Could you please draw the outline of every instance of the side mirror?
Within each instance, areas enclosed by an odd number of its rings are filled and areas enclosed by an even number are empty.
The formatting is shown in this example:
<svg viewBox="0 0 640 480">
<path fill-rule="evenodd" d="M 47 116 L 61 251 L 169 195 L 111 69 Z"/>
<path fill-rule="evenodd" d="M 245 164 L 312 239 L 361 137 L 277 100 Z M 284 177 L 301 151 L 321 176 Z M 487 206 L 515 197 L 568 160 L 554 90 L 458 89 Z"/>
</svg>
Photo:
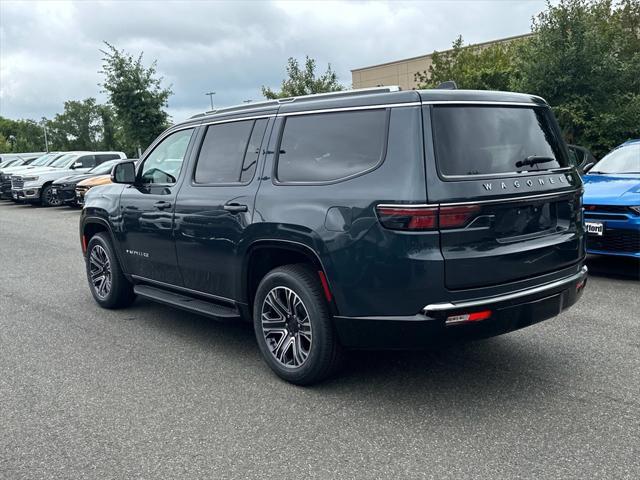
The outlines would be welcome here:
<svg viewBox="0 0 640 480">
<path fill-rule="evenodd" d="M 586 173 L 587 172 L 596 164 L 593 162 L 588 162 L 590 163 L 586 163 L 582 168 L 582 171 Z"/>
<path fill-rule="evenodd" d="M 111 180 L 113 183 L 128 184 L 134 184 L 136 178 L 135 163 L 132 161 L 127 161 L 125 162 L 119 163 L 114 166 L 111 173 Z"/>
<path fill-rule="evenodd" d="M 82 162 L 75 162 L 72 166 L 71 168 L 74 169 L 82 168 L 83 166 Z"/>
</svg>

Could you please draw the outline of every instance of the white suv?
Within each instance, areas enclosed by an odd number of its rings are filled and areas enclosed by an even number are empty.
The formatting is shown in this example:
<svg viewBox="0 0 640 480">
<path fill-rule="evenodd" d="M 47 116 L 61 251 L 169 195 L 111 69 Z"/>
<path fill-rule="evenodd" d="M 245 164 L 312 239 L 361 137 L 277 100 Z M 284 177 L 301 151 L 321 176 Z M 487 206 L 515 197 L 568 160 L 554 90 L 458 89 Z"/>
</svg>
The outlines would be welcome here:
<svg viewBox="0 0 640 480">
<path fill-rule="evenodd" d="M 109 151 L 105 152 L 76 151 L 67 153 L 46 167 L 37 168 L 11 177 L 11 194 L 13 199 L 17 201 L 26 201 L 40 203 L 44 206 L 55 206 L 59 204 L 59 200 L 51 192 L 53 181 L 73 173 L 83 173 L 106 161 L 116 159 L 127 159 L 126 155 L 122 152 Z"/>
</svg>

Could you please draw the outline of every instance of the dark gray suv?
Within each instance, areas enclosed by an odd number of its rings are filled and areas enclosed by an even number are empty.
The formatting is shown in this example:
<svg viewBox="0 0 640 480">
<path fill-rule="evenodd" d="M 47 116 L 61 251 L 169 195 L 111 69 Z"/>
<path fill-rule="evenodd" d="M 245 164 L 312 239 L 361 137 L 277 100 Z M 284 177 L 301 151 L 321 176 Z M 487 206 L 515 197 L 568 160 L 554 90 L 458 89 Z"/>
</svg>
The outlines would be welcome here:
<svg viewBox="0 0 640 480">
<path fill-rule="evenodd" d="M 208 112 L 168 129 L 146 150 L 137 168 L 130 162 L 119 163 L 112 172 L 113 184 L 94 188 L 88 193 L 79 226 L 91 293 L 102 307 L 126 307 L 136 295 L 216 318 L 252 320 L 261 353 L 269 366 L 282 378 L 302 385 L 322 380 L 337 366 L 343 348 L 415 348 L 450 339 L 496 335 L 551 318 L 577 301 L 586 282 L 585 243 L 581 206 L 582 184 L 550 109 L 540 97 L 515 93 L 447 90 L 403 91 L 389 87 L 277 100 Z"/>
</svg>

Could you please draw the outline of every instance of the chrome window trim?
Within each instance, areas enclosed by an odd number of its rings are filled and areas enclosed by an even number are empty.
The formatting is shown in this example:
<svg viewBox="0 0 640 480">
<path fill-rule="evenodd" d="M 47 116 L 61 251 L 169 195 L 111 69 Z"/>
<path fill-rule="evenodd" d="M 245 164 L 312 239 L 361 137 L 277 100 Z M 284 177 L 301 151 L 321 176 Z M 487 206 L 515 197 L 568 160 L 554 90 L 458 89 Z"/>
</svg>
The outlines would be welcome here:
<svg viewBox="0 0 640 480">
<path fill-rule="evenodd" d="M 451 303 L 452 302 L 429 304 L 423 308 L 422 313 L 428 316 L 431 313 L 446 312 L 452 310 L 473 308 L 490 304 L 513 300 L 543 292 L 568 284 L 586 277 L 588 272 L 587 266 L 585 264 L 578 273 L 550 283 L 508 294 L 476 300 Z"/>
<path fill-rule="evenodd" d="M 309 114 L 339 112 L 352 111 L 393 108 L 396 107 L 421 106 L 421 102 L 406 102 L 404 103 L 380 104 L 359 106 L 341 107 L 330 108 L 289 112 L 278 113 L 277 116 L 282 117 L 293 116 Z"/>
<path fill-rule="evenodd" d="M 459 181 L 478 180 L 507 177 L 509 178 L 516 177 L 523 177 L 535 175 L 547 175 L 557 173 L 569 172 L 576 167 L 570 166 L 566 167 L 561 167 L 553 169 L 543 170 L 530 170 L 516 171 L 496 173 L 472 175 L 446 175 L 442 174 L 443 178 L 454 181 L 459 180 Z"/>
<path fill-rule="evenodd" d="M 254 120 L 266 118 L 271 118 L 276 117 L 276 114 L 262 114 L 264 115 L 245 116 L 234 118 L 215 120 L 209 121 L 205 121 L 200 124 L 200 126 L 204 126 L 235 122 L 247 120 Z"/>
<path fill-rule="evenodd" d="M 437 101 L 422 101 L 421 104 L 424 105 L 449 105 L 447 104 L 456 105 L 496 105 L 513 106 L 536 107 L 549 107 L 549 105 L 545 103 L 541 104 L 535 103 L 520 102 L 506 101 L 474 101 L 453 100 L 449 101 L 445 100 L 439 100 Z"/>
</svg>

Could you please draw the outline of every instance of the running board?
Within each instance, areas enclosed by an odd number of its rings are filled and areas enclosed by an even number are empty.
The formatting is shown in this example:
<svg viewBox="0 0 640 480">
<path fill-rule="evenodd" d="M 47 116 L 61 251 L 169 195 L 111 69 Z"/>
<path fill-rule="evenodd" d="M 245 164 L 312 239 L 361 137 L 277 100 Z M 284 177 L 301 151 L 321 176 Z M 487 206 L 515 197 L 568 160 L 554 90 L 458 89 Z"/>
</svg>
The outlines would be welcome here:
<svg viewBox="0 0 640 480">
<path fill-rule="evenodd" d="M 134 290 L 135 294 L 147 299 L 175 307 L 191 312 L 222 320 L 240 319 L 239 313 L 235 308 L 221 305 L 198 299 L 147 285 L 135 285 Z"/>
</svg>

